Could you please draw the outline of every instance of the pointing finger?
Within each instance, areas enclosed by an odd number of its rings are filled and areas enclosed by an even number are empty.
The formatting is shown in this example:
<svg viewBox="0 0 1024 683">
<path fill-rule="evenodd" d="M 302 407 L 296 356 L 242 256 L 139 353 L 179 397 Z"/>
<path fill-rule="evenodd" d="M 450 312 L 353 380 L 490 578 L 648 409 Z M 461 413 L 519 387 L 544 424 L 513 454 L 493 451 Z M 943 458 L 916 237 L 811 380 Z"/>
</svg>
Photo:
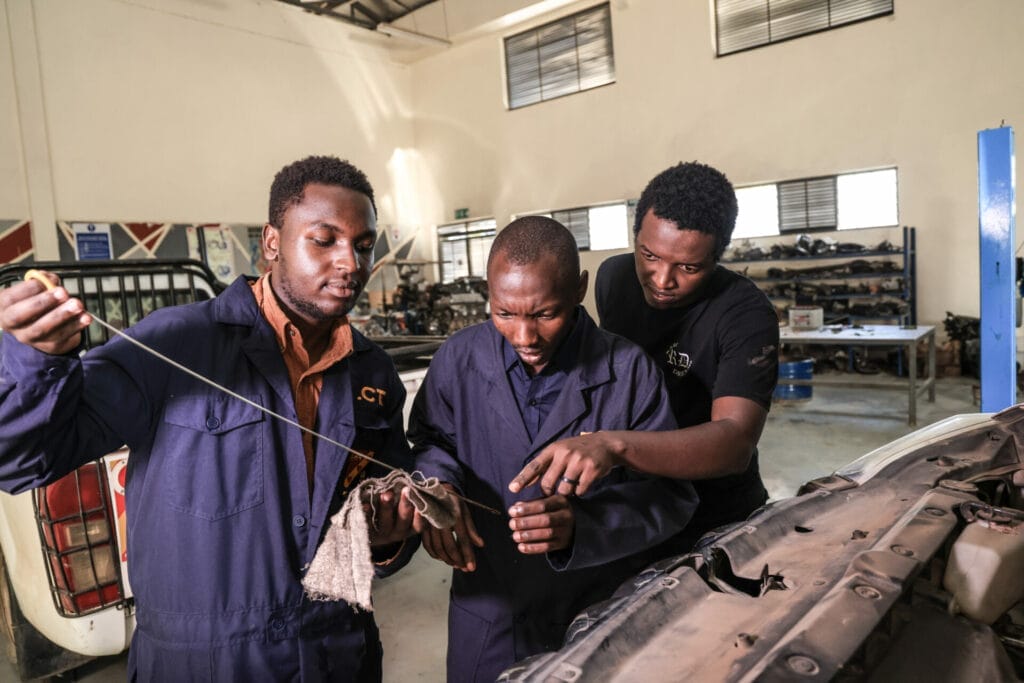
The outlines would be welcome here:
<svg viewBox="0 0 1024 683">
<path fill-rule="evenodd" d="M 544 450 L 533 460 L 529 463 L 513 478 L 508 487 L 511 492 L 516 493 L 535 482 L 548 468 L 553 458 L 551 454 Z"/>
</svg>

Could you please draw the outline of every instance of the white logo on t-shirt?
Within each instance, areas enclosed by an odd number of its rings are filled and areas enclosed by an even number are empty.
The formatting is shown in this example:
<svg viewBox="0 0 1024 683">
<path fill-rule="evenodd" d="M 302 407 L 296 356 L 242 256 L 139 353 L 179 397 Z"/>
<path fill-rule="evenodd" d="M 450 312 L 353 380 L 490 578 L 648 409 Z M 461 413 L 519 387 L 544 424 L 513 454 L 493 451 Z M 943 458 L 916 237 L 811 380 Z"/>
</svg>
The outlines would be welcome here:
<svg viewBox="0 0 1024 683">
<path fill-rule="evenodd" d="M 688 353 L 678 351 L 678 342 L 674 342 L 671 346 L 666 349 L 666 360 L 673 374 L 678 377 L 683 377 L 687 375 L 692 365 L 692 361 Z"/>
</svg>

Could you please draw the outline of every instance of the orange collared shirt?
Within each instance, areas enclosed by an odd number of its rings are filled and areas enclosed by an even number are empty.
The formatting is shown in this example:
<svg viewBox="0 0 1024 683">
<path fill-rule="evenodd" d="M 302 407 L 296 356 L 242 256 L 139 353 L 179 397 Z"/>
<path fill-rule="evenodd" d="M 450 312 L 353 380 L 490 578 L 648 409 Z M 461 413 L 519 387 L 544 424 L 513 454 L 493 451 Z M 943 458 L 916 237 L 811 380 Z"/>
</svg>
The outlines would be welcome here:
<svg viewBox="0 0 1024 683">
<path fill-rule="evenodd" d="M 346 316 L 336 321 L 331 331 L 330 338 L 319 357 L 311 357 L 304 343 L 301 332 L 287 317 L 271 287 L 269 272 L 252 283 L 251 287 L 259 309 L 273 330 L 288 372 L 299 424 L 310 429 L 315 429 L 318 406 L 323 383 L 323 372 L 353 352 L 352 330 Z M 304 431 L 302 437 L 309 487 L 312 492 L 314 471 L 314 436 Z M 350 458 L 350 464 L 361 459 Z"/>
</svg>

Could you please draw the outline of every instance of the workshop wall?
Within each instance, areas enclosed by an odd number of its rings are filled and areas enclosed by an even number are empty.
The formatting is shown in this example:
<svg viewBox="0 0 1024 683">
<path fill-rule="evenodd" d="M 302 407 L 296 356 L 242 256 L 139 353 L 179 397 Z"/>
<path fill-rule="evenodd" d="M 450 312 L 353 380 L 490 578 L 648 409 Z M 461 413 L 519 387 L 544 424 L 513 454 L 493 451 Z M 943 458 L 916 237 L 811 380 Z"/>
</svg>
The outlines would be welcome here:
<svg viewBox="0 0 1024 683">
<path fill-rule="evenodd" d="M 502 37 L 595 2 L 502 0 L 499 7 L 463 0 L 429 6 L 437 27 L 410 16 L 407 26 L 428 33 L 444 32 L 455 44 L 412 59 L 395 51 L 396 41 L 275 2 L 166 0 L 0 0 L 0 172 L 0 220 L 20 237 L 26 226 L 53 234 L 43 257 L 57 257 L 56 222 L 262 224 L 269 182 L 279 166 L 307 153 L 331 152 L 348 158 L 364 169 L 377 187 L 381 221 L 389 240 L 411 258 L 433 257 L 433 225 L 452 220 L 454 208 L 469 207 L 471 216 L 494 215 L 501 226 L 515 213 L 563 208 L 636 197 L 652 174 L 679 160 L 699 159 L 723 168 L 738 185 L 896 165 L 899 169 L 900 222 L 918 227 L 919 321 L 938 322 L 947 310 L 977 315 L 978 303 L 976 132 L 1003 122 L 1024 131 L 1024 89 L 1017 87 L 1024 48 L 1015 34 L 1024 21 L 1024 3 L 999 0 L 975 4 L 944 0 L 898 2 L 894 15 L 726 57 L 714 58 L 710 2 L 666 0 L 611 0 L 617 81 L 611 85 L 512 111 L 505 109 Z M 582 260 L 592 273 L 609 252 L 590 252 Z M 538 8 L 556 10 L 524 21 L 517 19 Z"/>
<path fill-rule="evenodd" d="M 24 179 L 23 157 L 20 144 L 11 50 L 4 44 L 9 34 L 6 12 L 0 12 L 0 177 L 6 180 L 0 184 L 0 220 L 29 216 L 28 201 Z"/>
<path fill-rule="evenodd" d="M 184 0 L 71 0 L 32 3 L 29 14 L 35 25 L 9 27 L 21 41 L 32 40 L 38 57 L 46 133 L 41 145 L 17 121 L 15 74 L 23 75 L 6 45 L 0 45 L 0 168 L 8 181 L 0 185 L 0 218 L 29 218 L 24 156 L 52 176 L 52 206 L 57 221 L 262 224 L 266 220 L 267 194 L 274 173 L 284 164 L 311 153 L 333 153 L 350 160 L 366 172 L 376 188 L 380 223 L 397 239 L 419 228 L 406 197 L 415 196 L 415 157 L 402 152 L 412 146 L 409 68 L 396 62 L 384 47 L 387 37 L 309 14 L 280 3 L 223 0 L 213 3 Z M 0 0 L 0 21 L 21 20 L 22 0 Z M 9 40 L 7 26 L 0 26 L 0 42 Z"/>
<path fill-rule="evenodd" d="M 1024 2 L 970 3 L 948 0 L 897 2 L 894 15 L 721 58 L 714 57 L 711 3 L 670 0 L 614 0 L 611 4 L 617 83 L 509 112 L 505 107 L 502 37 L 595 3 L 580 3 L 497 33 L 469 41 L 413 65 L 416 149 L 430 169 L 433 221 L 446 222 L 456 207 L 469 207 L 472 216 L 493 212 L 500 227 L 512 214 L 636 197 L 651 176 L 676 161 L 698 159 L 722 168 L 736 185 L 741 185 L 897 165 L 901 222 L 918 227 L 919 320 L 924 323 L 941 321 L 946 310 L 978 315 L 977 184 L 976 133 L 1004 122 L 1024 135 L 1024 89 L 1018 87 L 1024 47 L 1017 35 L 1024 22 Z M 584 255 L 584 265 L 593 271 L 608 251 Z"/>
</svg>

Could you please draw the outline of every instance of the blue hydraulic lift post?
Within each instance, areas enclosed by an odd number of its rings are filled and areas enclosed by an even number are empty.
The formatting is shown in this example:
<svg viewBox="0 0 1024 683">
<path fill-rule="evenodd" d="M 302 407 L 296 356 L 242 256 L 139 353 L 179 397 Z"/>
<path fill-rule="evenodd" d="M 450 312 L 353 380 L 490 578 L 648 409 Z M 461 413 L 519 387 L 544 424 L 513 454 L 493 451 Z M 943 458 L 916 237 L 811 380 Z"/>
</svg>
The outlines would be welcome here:
<svg viewBox="0 0 1024 683">
<path fill-rule="evenodd" d="M 1015 342 L 1016 310 L 1015 233 L 1015 216 L 1014 139 L 1012 127 L 1002 127 L 978 132 L 979 231 L 980 235 L 980 324 L 981 408 L 983 412 L 999 411 L 1016 403 L 1016 357 Z"/>
</svg>

